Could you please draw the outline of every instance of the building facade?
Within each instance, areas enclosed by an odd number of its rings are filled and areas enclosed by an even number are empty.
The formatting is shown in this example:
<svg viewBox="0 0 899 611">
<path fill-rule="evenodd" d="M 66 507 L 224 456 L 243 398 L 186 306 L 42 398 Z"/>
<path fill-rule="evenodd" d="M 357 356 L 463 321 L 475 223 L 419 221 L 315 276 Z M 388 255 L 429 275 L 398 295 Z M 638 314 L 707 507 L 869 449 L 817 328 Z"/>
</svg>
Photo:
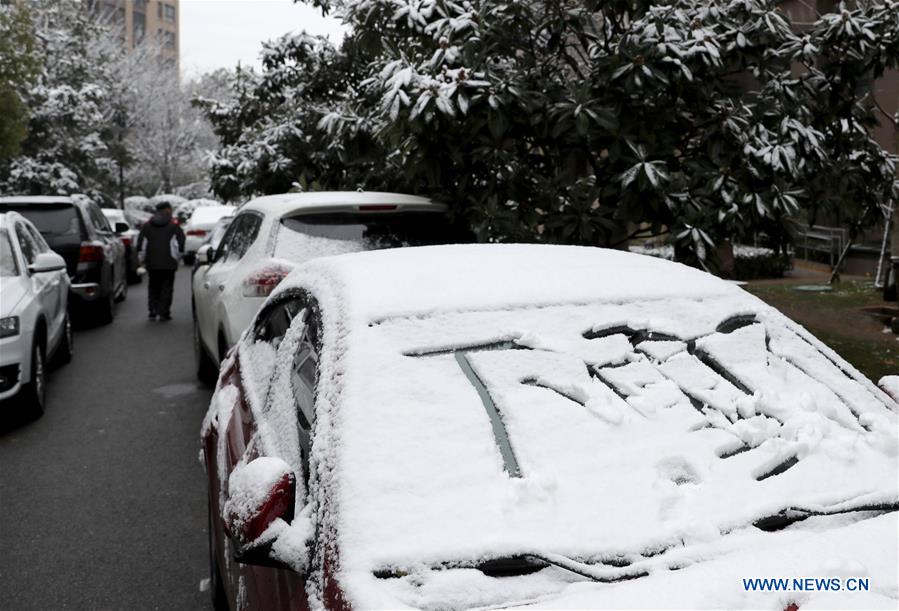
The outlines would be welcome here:
<svg viewBox="0 0 899 611">
<path fill-rule="evenodd" d="M 179 0 L 100 0 L 97 5 L 107 18 L 122 28 L 123 40 L 130 50 L 145 42 L 152 42 L 158 46 L 160 57 L 177 70 L 179 64 L 180 46 L 179 32 L 180 16 Z"/>
</svg>

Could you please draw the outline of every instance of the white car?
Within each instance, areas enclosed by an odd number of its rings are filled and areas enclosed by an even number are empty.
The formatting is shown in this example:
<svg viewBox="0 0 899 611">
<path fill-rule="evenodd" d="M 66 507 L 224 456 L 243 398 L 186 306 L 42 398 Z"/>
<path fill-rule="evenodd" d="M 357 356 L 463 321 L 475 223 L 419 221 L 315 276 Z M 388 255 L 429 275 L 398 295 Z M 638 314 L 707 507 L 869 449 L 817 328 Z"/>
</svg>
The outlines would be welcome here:
<svg viewBox="0 0 899 611">
<path fill-rule="evenodd" d="M 451 231 L 446 216 L 446 207 L 424 198 L 400 194 L 365 192 L 316 192 L 265 196 L 250 201 L 239 208 L 218 248 L 214 250 L 208 245 L 201 247 L 196 256 L 198 266 L 192 281 L 195 350 L 198 378 L 214 382 L 219 362 L 249 324 L 264 301 L 278 283 L 295 265 L 319 256 L 397 246 L 445 243 Z"/>
<path fill-rule="evenodd" d="M 208 205 L 196 208 L 183 228 L 185 235 L 185 246 L 184 257 L 185 263 L 192 263 L 196 252 L 203 244 L 209 234 L 221 218 L 231 216 L 237 207 L 229 205 Z"/>
<path fill-rule="evenodd" d="M 139 265 L 139 257 L 136 249 L 139 230 L 134 228 L 133 224 L 129 222 L 124 211 L 116 208 L 101 208 L 102 212 L 109 222 L 110 226 L 118 236 L 125 249 L 125 257 L 127 269 L 127 282 L 134 283 L 140 282 L 141 277 L 137 272 Z"/>
<path fill-rule="evenodd" d="M 807 331 L 740 287 L 684 265 L 621 251 L 569 246 L 482 244 L 384 250 L 320 258 L 298 267 L 278 286 L 227 359 L 201 431 L 209 488 L 212 594 L 237 609 L 896 609 L 899 506 L 899 404 Z"/>
<path fill-rule="evenodd" d="M 31 416 L 38 417 L 43 413 L 46 401 L 46 374 L 48 362 L 53 358 L 62 363 L 71 360 L 73 349 L 73 336 L 68 314 L 68 299 L 70 283 L 64 258 L 52 251 L 36 228 L 24 217 L 14 212 L 0 213 L 0 332 L 0 401 L 15 398 L 20 400 L 22 408 Z"/>
</svg>

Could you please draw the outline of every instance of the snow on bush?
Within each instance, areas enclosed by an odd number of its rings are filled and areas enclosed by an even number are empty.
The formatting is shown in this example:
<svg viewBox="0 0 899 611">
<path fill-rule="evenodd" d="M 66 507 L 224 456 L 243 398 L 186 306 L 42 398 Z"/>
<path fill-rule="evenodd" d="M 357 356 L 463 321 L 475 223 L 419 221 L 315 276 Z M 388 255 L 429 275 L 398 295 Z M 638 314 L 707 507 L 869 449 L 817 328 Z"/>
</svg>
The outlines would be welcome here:
<svg viewBox="0 0 899 611">
<path fill-rule="evenodd" d="M 739 244 L 734 244 L 733 248 L 734 266 L 733 277 L 739 280 L 749 280 L 758 278 L 781 277 L 785 271 L 791 267 L 790 256 L 777 255 L 773 249 Z M 652 256 L 672 261 L 676 259 L 673 246 L 665 244 L 661 245 L 646 244 L 629 246 L 629 251 L 634 253 Z"/>
</svg>

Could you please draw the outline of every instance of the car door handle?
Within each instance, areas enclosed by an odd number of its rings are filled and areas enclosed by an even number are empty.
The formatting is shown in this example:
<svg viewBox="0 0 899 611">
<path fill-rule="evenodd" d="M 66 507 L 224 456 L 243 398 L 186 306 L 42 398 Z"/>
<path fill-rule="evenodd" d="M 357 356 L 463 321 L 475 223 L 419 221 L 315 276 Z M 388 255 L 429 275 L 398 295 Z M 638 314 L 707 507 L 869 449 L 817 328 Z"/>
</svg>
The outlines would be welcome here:
<svg viewBox="0 0 899 611">
<path fill-rule="evenodd" d="M 203 284 L 203 288 L 207 289 L 210 288 L 210 283 L 207 281 L 206 280 Z"/>
<path fill-rule="evenodd" d="M 220 291 L 224 291 L 225 287 L 225 285 L 223 284 L 219 284 L 218 286 L 218 290 Z"/>
</svg>

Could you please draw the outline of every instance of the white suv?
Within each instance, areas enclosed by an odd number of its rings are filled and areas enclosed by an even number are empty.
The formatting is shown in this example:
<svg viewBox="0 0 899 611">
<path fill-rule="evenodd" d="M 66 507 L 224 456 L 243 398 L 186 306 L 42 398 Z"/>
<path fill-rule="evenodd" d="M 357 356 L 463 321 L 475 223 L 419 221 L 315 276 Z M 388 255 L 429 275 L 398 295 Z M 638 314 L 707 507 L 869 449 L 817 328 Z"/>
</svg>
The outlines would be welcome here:
<svg viewBox="0 0 899 611">
<path fill-rule="evenodd" d="M 196 257 L 198 266 L 192 281 L 195 352 L 198 378 L 209 383 L 214 383 L 220 361 L 250 323 L 266 298 L 294 266 L 316 257 L 380 248 L 434 244 L 456 241 L 446 215 L 446 207 L 424 198 L 400 194 L 365 192 L 316 192 L 265 196 L 252 200 L 238 209 L 217 250 L 208 245 L 199 248 Z"/>
<path fill-rule="evenodd" d="M 69 280 L 64 259 L 50 249 L 41 235 L 27 219 L 16 213 L 0 213 L 0 300 L 0 402 L 16 397 L 21 401 L 21 405 L 31 416 L 38 417 L 43 413 L 46 400 L 46 369 L 49 359 L 54 357 L 60 362 L 67 362 L 72 358 L 73 340 L 68 313 Z"/>
</svg>

